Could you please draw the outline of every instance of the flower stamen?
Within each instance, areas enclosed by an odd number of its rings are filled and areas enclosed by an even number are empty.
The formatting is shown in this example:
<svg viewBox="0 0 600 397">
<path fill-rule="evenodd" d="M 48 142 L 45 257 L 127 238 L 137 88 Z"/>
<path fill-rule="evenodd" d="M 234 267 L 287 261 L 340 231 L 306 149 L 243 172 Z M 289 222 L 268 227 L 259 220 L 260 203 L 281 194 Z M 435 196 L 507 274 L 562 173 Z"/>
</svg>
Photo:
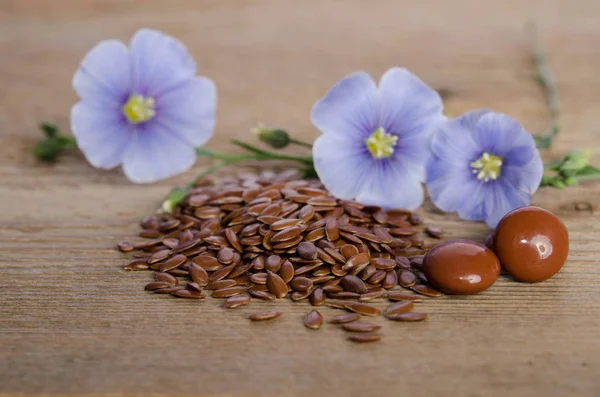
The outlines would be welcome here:
<svg viewBox="0 0 600 397">
<path fill-rule="evenodd" d="M 470 165 L 474 174 L 477 174 L 477 178 L 486 182 L 492 180 L 496 180 L 500 176 L 500 172 L 503 162 L 501 157 L 489 154 L 488 152 L 484 152 L 481 157 L 477 160 L 470 163 Z"/>
<path fill-rule="evenodd" d="M 365 143 L 371 154 L 373 158 L 378 159 L 390 157 L 394 152 L 394 148 L 396 145 L 399 137 L 392 134 L 386 133 L 383 127 L 379 127 L 379 128 L 375 130 L 365 142 Z"/>
<path fill-rule="evenodd" d="M 132 94 L 122 108 L 122 112 L 131 124 L 137 124 L 151 120 L 155 115 L 155 99 L 151 97 L 147 97 L 137 94 Z"/>
</svg>

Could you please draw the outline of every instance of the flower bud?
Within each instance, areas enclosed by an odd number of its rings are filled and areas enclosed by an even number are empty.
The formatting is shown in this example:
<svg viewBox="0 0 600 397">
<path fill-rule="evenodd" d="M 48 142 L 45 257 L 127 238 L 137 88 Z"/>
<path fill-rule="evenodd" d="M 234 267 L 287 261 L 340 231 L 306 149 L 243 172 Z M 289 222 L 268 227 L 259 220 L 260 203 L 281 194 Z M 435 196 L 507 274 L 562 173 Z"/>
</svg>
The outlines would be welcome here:
<svg viewBox="0 0 600 397">
<path fill-rule="evenodd" d="M 290 139 L 289 135 L 286 130 L 280 129 L 275 129 L 259 126 L 253 130 L 261 141 L 262 141 L 274 148 L 279 149 L 286 147 L 290 143 Z"/>
</svg>

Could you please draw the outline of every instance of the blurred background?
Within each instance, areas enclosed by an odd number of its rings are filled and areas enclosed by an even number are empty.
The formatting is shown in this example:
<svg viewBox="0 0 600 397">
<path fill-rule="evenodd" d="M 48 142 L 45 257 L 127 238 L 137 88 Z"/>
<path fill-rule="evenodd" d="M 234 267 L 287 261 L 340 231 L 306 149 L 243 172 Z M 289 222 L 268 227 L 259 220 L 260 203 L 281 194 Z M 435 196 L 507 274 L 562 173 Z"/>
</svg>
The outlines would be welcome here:
<svg viewBox="0 0 600 397">
<path fill-rule="evenodd" d="M 443 94 L 448 116 L 456 116 L 474 108 L 490 108 L 516 118 L 532 133 L 542 133 L 549 123 L 545 97 L 535 82 L 530 41 L 524 28 L 527 21 L 534 20 L 546 45 L 562 101 L 562 130 L 549 157 L 561 155 L 573 147 L 600 148 L 600 124 L 596 121 L 600 103 L 600 27 L 600 2 L 596 0 L 471 0 L 449 1 L 420 0 L 336 1 L 237 0 L 219 1 L 177 0 L 1 0 L 0 13 L 0 137 L 12 144 L 0 146 L 0 172 L 11 175 L 19 174 L 17 184 L 52 189 L 54 178 L 67 178 L 73 184 L 99 184 L 100 191 L 89 192 L 90 198 L 99 194 L 111 206 L 108 185 L 130 185 L 120 171 L 95 171 L 78 152 L 62 157 L 56 165 L 41 165 L 30 155 L 30 149 L 41 136 L 37 126 L 40 120 L 55 121 L 68 133 L 70 107 L 78 100 L 71 86 L 72 76 L 86 52 L 101 40 L 117 38 L 127 42 L 136 30 L 145 26 L 161 30 L 184 41 L 198 63 L 198 73 L 212 78 L 218 86 L 218 111 L 216 135 L 207 146 L 221 150 L 231 150 L 226 141 L 232 136 L 245 137 L 257 123 L 286 128 L 292 133 L 309 141 L 318 135 L 308 119 L 311 106 L 337 80 L 355 70 L 366 70 L 377 79 L 391 66 L 406 66 Z M 140 189 L 161 197 L 166 187 L 187 181 L 209 161 L 203 158 L 184 176 Z M 60 199 L 46 193 L 44 200 L 59 204 Z M 10 197 L 12 188 L 0 188 L 2 194 Z M 35 202 L 22 206 L 24 216 Z"/>
</svg>

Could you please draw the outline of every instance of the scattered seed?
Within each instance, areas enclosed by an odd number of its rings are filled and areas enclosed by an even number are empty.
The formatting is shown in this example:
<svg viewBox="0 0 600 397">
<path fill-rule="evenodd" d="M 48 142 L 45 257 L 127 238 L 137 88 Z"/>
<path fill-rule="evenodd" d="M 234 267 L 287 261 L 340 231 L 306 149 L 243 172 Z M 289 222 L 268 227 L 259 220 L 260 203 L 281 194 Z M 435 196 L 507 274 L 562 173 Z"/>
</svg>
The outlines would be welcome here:
<svg viewBox="0 0 600 397">
<path fill-rule="evenodd" d="M 354 342 L 361 343 L 375 342 L 380 340 L 382 335 L 378 334 L 364 333 L 356 333 L 358 334 L 353 334 L 349 336 L 348 337 L 349 340 Z"/>
<path fill-rule="evenodd" d="M 237 308 L 238 307 L 247 305 L 250 303 L 251 299 L 250 295 L 247 293 L 240 293 L 242 294 L 235 295 L 228 298 L 224 304 L 223 307 L 229 309 Z"/>
<path fill-rule="evenodd" d="M 249 316 L 249 319 L 253 321 L 263 321 L 272 319 L 278 317 L 283 313 L 279 311 L 263 311 L 261 312 L 253 313 L 253 314 Z"/>
<path fill-rule="evenodd" d="M 427 319 L 428 315 L 425 313 L 407 312 L 409 313 L 404 313 L 391 315 L 387 317 L 388 320 L 397 321 L 422 321 L 426 319 Z"/>
<path fill-rule="evenodd" d="M 267 286 L 269 290 L 275 297 L 280 298 L 284 298 L 288 293 L 288 287 L 281 277 L 276 274 L 272 272 L 268 272 L 267 279 Z"/>
<path fill-rule="evenodd" d="M 304 319 L 304 324 L 307 328 L 312 329 L 319 329 L 321 326 L 323 322 L 323 317 L 317 310 L 313 310 L 307 314 Z"/>
<path fill-rule="evenodd" d="M 345 313 L 333 317 L 332 319 L 331 317 L 330 323 L 335 324 L 340 324 L 352 322 L 356 321 L 360 319 L 361 315 L 357 313 Z"/>
<path fill-rule="evenodd" d="M 354 332 L 372 332 L 380 329 L 381 325 L 376 324 L 372 323 L 358 322 L 350 322 L 342 325 L 342 328 L 347 331 Z"/>
</svg>

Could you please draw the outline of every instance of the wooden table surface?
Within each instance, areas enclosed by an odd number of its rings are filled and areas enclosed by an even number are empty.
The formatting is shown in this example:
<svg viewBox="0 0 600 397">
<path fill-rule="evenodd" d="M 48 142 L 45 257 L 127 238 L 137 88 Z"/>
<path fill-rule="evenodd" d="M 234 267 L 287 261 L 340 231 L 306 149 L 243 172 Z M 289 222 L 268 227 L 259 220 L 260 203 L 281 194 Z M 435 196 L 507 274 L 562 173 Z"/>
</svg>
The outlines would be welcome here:
<svg viewBox="0 0 600 397">
<path fill-rule="evenodd" d="M 214 79 L 219 89 L 218 128 L 208 147 L 227 150 L 229 137 L 250 138 L 247 131 L 259 121 L 283 127 L 310 141 L 318 134 L 309 121 L 310 106 L 339 78 L 355 70 L 366 70 L 378 78 L 389 66 L 407 66 L 437 89 L 444 89 L 449 116 L 484 107 L 511 114 L 533 132 L 543 131 L 548 121 L 544 98 L 533 79 L 528 40 L 522 28 L 527 20 L 535 17 L 547 46 L 561 96 L 563 130 L 546 159 L 561 155 L 573 147 L 600 149 L 600 3 L 596 0 L 324 1 L 76 0 L 4 0 L 0 2 L 0 328 L 0 393 L 127 395 L 313 396 L 328 395 L 361 396 L 396 395 L 427 396 L 599 396 L 600 386 L 600 183 L 562 190 L 542 189 L 533 201 L 560 214 L 571 234 L 571 254 L 562 272 L 549 281 L 537 285 L 518 284 L 503 276 L 492 289 L 476 296 L 430 299 L 420 307 L 431 315 L 423 324 L 399 324 L 381 321 L 385 337 L 380 344 L 358 345 L 345 341 L 341 331 L 329 325 L 316 332 L 303 328 L 301 319 L 309 306 L 288 301 L 258 304 L 241 310 L 225 311 L 216 300 L 183 301 L 142 291 L 150 272 L 123 272 L 124 256 L 114 249 L 117 241 L 137 234 L 139 219 L 152 212 L 170 187 L 184 183 L 209 163 L 202 159 L 185 175 L 153 185 L 132 185 L 119 171 L 94 170 L 79 153 L 63 156 L 55 166 L 34 161 L 29 150 L 40 136 L 35 125 L 42 119 L 55 120 L 67 129 L 69 111 L 76 98 L 70 84 L 73 73 L 86 51 L 103 38 L 128 39 L 139 27 L 155 27 L 183 39 L 199 63 L 199 72 Z M 448 230 L 448 236 L 482 239 L 487 230 L 482 224 L 465 222 L 427 210 L 426 219 Z M 275 306 L 286 313 L 273 323 L 248 324 L 249 312 Z"/>
</svg>

